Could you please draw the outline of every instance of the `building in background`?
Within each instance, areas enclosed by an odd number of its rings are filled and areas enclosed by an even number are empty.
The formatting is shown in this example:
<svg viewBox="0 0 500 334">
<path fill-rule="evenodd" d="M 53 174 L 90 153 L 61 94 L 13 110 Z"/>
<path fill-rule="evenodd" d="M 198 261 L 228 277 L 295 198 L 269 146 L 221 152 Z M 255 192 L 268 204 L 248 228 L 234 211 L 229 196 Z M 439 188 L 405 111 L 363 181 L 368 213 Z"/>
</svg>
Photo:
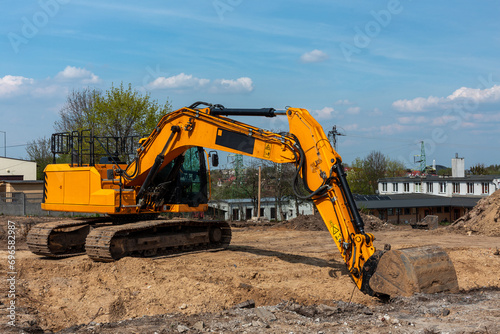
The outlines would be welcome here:
<svg viewBox="0 0 500 334">
<path fill-rule="evenodd" d="M 36 162 L 17 159 L 12 158 L 0 157 L 0 180 L 14 180 L 18 181 L 29 180 L 36 180 L 36 176 L 37 172 L 36 169 L 37 165 Z"/>
<path fill-rule="evenodd" d="M 225 213 L 224 219 L 226 220 L 239 221 L 248 220 L 258 215 L 255 211 L 254 204 L 251 199 L 224 199 L 226 200 L 210 201 L 208 206 Z M 303 202 L 298 205 L 298 213 L 295 200 L 283 200 L 281 209 L 285 220 L 294 218 L 299 215 L 313 215 L 313 202 Z M 277 209 L 275 198 L 262 198 L 261 201 L 260 217 L 266 218 L 270 220 L 281 220 L 281 216 Z"/>
<path fill-rule="evenodd" d="M 383 178 L 378 180 L 378 195 L 356 195 L 356 200 L 358 207 L 366 209 L 375 216 L 392 223 L 414 223 L 420 221 L 427 215 L 437 215 L 441 221 L 453 221 L 465 214 L 476 205 L 479 199 L 490 195 L 500 188 L 500 175 L 465 175 L 464 159 L 457 156 L 452 161 L 452 176 L 418 175 L 411 174 L 406 177 Z"/>
</svg>

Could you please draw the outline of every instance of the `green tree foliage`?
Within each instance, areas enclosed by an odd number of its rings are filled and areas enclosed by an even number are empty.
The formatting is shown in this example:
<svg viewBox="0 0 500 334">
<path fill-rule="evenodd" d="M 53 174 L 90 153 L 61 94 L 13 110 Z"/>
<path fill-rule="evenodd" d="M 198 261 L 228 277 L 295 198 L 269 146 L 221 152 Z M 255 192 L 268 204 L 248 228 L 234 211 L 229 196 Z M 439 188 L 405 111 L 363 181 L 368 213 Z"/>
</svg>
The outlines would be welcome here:
<svg viewBox="0 0 500 334">
<path fill-rule="evenodd" d="M 356 158 L 350 167 L 347 177 L 351 191 L 358 194 L 375 194 L 378 187 L 378 179 L 386 177 L 396 177 L 405 175 L 406 171 L 404 164 L 401 162 L 396 160 L 392 160 L 388 157 L 384 155 L 379 151 L 371 151 L 364 159 Z"/>
<path fill-rule="evenodd" d="M 469 169 L 471 175 L 500 175 L 500 165 L 496 164 L 493 164 L 487 167 L 486 167 L 484 163 L 477 163 Z"/>
<path fill-rule="evenodd" d="M 471 167 L 470 169 L 470 173 L 473 175 L 486 175 L 487 172 L 484 164 L 480 163 L 477 163 L 477 164 Z"/>
<path fill-rule="evenodd" d="M 452 174 L 452 169 L 450 168 L 445 168 L 441 169 L 436 173 L 440 176 L 451 176 Z"/>
<path fill-rule="evenodd" d="M 59 132 L 63 132 L 80 131 L 84 129 L 92 129 L 95 136 L 102 136 L 123 137 L 136 134 L 138 135 L 149 134 L 162 116 L 171 111 L 171 107 L 168 101 L 162 106 L 156 100 L 152 100 L 149 94 L 144 95 L 132 89 L 130 83 L 126 89 L 122 82 L 119 87 L 111 86 L 111 88 L 104 92 L 94 89 L 86 88 L 80 91 L 74 91 L 69 94 L 66 103 L 60 112 L 61 119 L 55 123 L 55 129 Z"/>
<path fill-rule="evenodd" d="M 491 165 L 487 167 L 486 168 L 486 174 L 489 175 L 500 175 L 500 165 L 494 164 L 495 165 Z"/>
<path fill-rule="evenodd" d="M 68 94 L 66 102 L 59 113 L 60 119 L 54 123 L 55 132 L 70 132 L 91 129 L 95 136 L 119 137 L 148 135 L 156 125 L 162 116 L 171 111 L 171 106 L 168 101 L 163 105 L 152 99 L 149 94 L 143 95 L 139 92 L 132 89 L 130 84 L 126 88 L 122 82 L 118 87 L 113 86 L 104 92 L 93 88 L 86 88 L 79 90 L 74 90 Z M 50 139 L 36 139 L 27 146 L 27 153 L 30 159 L 37 162 L 39 169 L 43 170 L 51 160 L 44 157 L 50 156 Z"/>
</svg>

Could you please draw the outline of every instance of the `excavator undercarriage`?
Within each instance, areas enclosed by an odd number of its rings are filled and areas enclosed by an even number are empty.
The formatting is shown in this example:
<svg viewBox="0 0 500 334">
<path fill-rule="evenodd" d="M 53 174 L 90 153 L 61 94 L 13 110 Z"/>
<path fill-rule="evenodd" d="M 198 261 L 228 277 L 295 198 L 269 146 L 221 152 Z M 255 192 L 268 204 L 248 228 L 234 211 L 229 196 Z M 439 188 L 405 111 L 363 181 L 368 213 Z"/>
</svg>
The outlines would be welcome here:
<svg viewBox="0 0 500 334">
<path fill-rule="evenodd" d="M 231 230 L 229 224 L 223 221 L 192 220 L 186 219 L 171 219 L 167 220 L 159 219 L 117 225 L 113 225 L 111 219 L 101 218 L 102 219 L 87 220 L 83 219 L 45 223 L 36 225 L 29 233 L 27 243 L 30 250 L 36 254 L 51 257 L 67 257 L 86 253 L 93 261 L 109 262 L 114 261 L 126 256 L 158 256 L 205 250 L 221 250 L 227 248 L 231 239 Z"/>
</svg>

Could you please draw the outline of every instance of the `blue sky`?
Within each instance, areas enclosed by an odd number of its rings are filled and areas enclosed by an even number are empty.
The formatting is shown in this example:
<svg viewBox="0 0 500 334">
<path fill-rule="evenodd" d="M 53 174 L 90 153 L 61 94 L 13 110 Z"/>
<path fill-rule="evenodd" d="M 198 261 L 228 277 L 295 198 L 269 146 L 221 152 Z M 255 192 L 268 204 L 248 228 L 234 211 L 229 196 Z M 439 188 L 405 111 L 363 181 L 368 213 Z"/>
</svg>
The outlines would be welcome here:
<svg viewBox="0 0 500 334">
<path fill-rule="evenodd" d="M 500 165 L 500 3 L 496 1 L 333 1 L 277 0 L 272 2 L 253 0 L 123 1 L 63 0 L 16 1 L 1 1 L 0 76 L 0 131 L 6 131 L 8 157 L 27 158 L 24 144 L 39 137 L 50 135 L 69 91 L 89 86 L 104 89 L 121 82 L 128 83 L 163 103 L 168 99 L 176 109 L 200 100 L 236 107 L 252 108 L 271 107 L 282 109 L 286 106 L 306 108 L 319 120 L 326 133 L 335 125 L 346 135 L 339 138 L 338 151 L 347 163 L 376 149 L 415 168 L 413 156 L 420 153 L 420 141 L 425 141 L 427 162 L 448 165 L 456 152 L 465 158 L 466 167 L 479 163 Z M 287 130 L 286 119 L 245 119 L 265 129 Z M 0 132 L 0 154 L 3 155 L 3 133 Z"/>
</svg>

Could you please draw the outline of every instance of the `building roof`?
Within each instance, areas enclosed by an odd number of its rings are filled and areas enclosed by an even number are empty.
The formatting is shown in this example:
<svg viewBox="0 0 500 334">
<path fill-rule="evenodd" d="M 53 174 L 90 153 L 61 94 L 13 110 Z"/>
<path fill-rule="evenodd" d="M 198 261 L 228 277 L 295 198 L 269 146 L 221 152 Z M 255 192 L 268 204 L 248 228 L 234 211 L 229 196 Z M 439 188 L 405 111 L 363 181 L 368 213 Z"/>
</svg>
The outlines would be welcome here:
<svg viewBox="0 0 500 334">
<path fill-rule="evenodd" d="M 405 177 L 396 177 L 382 178 L 377 181 L 380 182 L 429 182 L 433 181 L 438 182 L 449 181 L 454 182 L 458 182 L 462 181 L 471 182 L 478 181 L 476 182 L 492 181 L 495 179 L 499 179 L 500 175 L 467 175 L 463 177 L 441 176 L 435 175 L 423 175 L 425 176 Z"/>
<path fill-rule="evenodd" d="M 0 183 L 20 184 L 42 184 L 45 182 L 42 180 L 4 180 L 0 179 Z M 1 175 L 0 177 L 1 179 Z"/>
<path fill-rule="evenodd" d="M 215 202 L 213 203 L 220 202 L 224 202 L 230 204 L 253 204 L 252 199 L 248 198 L 243 198 L 245 199 L 228 199 L 214 200 L 210 200 L 210 202 Z M 261 198 L 261 203 L 273 203 L 275 202 L 275 198 L 267 197 L 265 198 Z M 288 200 L 283 200 L 286 201 Z"/>
<path fill-rule="evenodd" d="M 11 160 L 18 161 L 27 162 L 36 163 L 35 161 L 31 160 L 20 159 L 16 158 L 4 157 L 0 157 L 0 161 L 4 159 L 7 160 Z"/>
<path fill-rule="evenodd" d="M 354 198 L 358 207 L 369 209 L 409 208 L 445 206 L 473 208 L 480 199 L 485 197 L 483 196 L 465 196 L 455 195 L 451 197 L 447 197 L 427 194 L 411 194 L 377 195 L 359 195 L 355 194 Z"/>
</svg>

